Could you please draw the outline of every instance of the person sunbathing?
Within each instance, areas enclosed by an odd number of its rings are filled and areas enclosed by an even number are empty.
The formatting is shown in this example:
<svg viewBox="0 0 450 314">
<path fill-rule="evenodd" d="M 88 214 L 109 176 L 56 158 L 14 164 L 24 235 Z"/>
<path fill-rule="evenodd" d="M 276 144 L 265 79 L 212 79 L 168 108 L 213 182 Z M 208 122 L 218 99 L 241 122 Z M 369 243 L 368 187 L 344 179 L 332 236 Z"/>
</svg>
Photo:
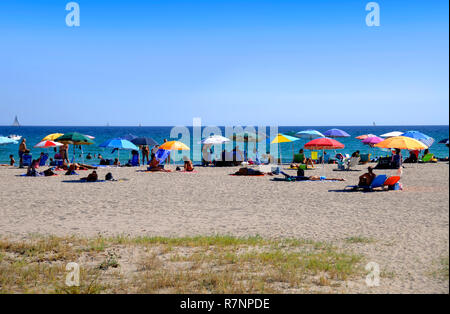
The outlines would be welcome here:
<svg viewBox="0 0 450 314">
<path fill-rule="evenodd" d="M 359 181 L 358 185 L 361 186 L 370 186 L 370 185 L 375 178 L 376 176 L 377 175 L 373 173 L 373 169 L 372 167 L 368 167 L 368 172 L 364 174 L 359 177 Z"/>
<path fill-rule="evenodd" d="M 66 173 L 64 174 L 67 175 L 76 175 L 78 174 L 74 171 L 77 170 L 77 167 L 75 163 L 73 164 L 71 164 L 68 169 Z"/>
<path fill-rule="evenodd" d="M 282 172 L 283 175 L 285 175 L 285 177 L 289 179 L 293 179 L 297 181 L 345 181 L 345 179 L 341 178 L 329 178 L 322 176 L 291 176 L 287 174 Z"/>
<path fill-rule="evenodd" d="M 313 168 L 314 168 L 314 164 L 311 158 L 306 158 L 305 154 L 303 149 L 301 149 L 300 148 L 299 153 L 297 156 L 300 161 L 300 164 L 306 164 L 307 166 L 309 165 Z M 295 163 L 294 160 L 293 161 L 291 164 L 291 168 L 298 168 L 299 166 L 299 164 Z"/>
<path fill-rule="evenodd" d="M 260 175 L 264 175 L 264 173 L 259 170 L 256 170 L 251 168 L 247 168 L 243 167 L 245 168 L 240 168 L 236 173 L 235 171 L 234 175 L 247 175 L 251 176 Z"/>
<path fill-rule="evenodd" d="M 146 169 L 149 171 L 156 171 L 169 172 L 169 171 L 164 169 L 164 166 L 159 164 L 159 160 L 156 159 L 156 155 L 152 153 L 151 160 L 149 163 L 149 167 Z"/>
<path fill-rule="evenodd" d="M 184 163 L 184 171 L 188 172 L 192 172 L 194 169 L 193 165 L 191 160 L 185 160 Z"/>
<path fill-rule="evenodd" d="M 98 179 L 98 175 L 96 171 L 95 170 L 86 177 L 80 179 L 80 181 L 92 182 L 96 182 Z"/>
</svg>

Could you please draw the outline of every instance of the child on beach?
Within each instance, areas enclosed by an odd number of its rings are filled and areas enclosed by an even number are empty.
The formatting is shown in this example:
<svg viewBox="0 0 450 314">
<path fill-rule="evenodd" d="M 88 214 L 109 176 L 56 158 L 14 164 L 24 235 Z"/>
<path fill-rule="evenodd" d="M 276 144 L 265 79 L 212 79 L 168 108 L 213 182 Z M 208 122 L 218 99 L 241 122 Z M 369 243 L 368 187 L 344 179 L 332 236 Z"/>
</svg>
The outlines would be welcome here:
<svg viewBox="0 0 450 314">
<path fill-rule="evenodd" d="M 11 155 L 9 156 L 10 160 L 10 166 L 14 166 L 15 162 L 15 160 L 13 156 L 14 155 Z"/>
</svg>

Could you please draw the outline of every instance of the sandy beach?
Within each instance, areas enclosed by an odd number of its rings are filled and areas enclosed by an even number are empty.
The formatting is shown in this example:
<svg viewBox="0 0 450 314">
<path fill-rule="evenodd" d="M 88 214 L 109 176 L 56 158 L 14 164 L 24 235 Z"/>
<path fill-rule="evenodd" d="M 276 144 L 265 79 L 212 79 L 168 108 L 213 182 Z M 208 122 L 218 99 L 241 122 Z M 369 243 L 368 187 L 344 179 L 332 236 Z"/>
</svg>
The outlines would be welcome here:
<svg viewBox="0 0 450 314">
<path fill-rule="evenodd" d="M 449 237 L 449 172 L 447 163 L 431 164 L 405 165 L 402 178 L 403 191 L 370 192 L 342 192 L 345 186 L 356 182 L 368 165 L 357 166 L 357 171 L 333 171 L 336 165 L 326 165 L 324 169 L 307 170 L 306 175 L 322 175 L 345 178 L 347 182 L 273 182 L 271 176 L 257 177 L 245 177 L 229 176 L 239 168 L 196 168 L 197 173 L 153 173 L 139 172 L 137 168 L 99 168 L 99 178 L 103 178 L 107 172 L 112 172 L 116 179 L 128 179 L 114 182 L 79 183 L 77 176 L 31 177 L 18 176 L 25 170 L 4 167 L 0 168 L 0 197 L 1 201 L 0 232 L 1 238 L 24 239 L 33 234 L 62 236 L 75 235 L 86 237 L 99 235 L 162 236 L 224 235 L 243 236 L 259 235 L 271 239 L 290 238 L 329 242 L 364 255 L 366 261 L 379 263 L 382 275 L 380 287 L 366 287 L 363 279 L 349 285 L 348 292 L 381 293 L 449 293 L 448 280 L 439 280 L 433 276 L 442 258 L 448 257 Z M 396 175 L 394 170 L 376 170 L 377 174 Z M 359 241 L 352 241 L 348 239 L 366 239 Z M 80 171 L 82 177 L 88 171 Z"/>
</svg>

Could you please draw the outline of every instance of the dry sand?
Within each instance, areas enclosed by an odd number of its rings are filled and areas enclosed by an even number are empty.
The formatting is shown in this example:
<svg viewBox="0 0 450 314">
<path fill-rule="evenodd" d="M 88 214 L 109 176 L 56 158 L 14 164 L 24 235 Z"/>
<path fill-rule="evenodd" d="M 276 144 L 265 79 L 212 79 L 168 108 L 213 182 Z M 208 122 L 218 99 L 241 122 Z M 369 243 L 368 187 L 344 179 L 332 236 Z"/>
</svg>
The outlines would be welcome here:
<svg viewBox="0 0 450 314">
<path fill-rule="evenodd" d="M 356 167 L 361 171 L 342 172 L 332 171 L 335 165 L 327 165 L 325 169 L 308 170 L 306 175 L 322 175 L 345 178 L 347 182 L 273 182 L 270 177 L 237 177 L 228 175 L 239 168 L 197 168 L 198 173 L 138 173 L 136 168 L 102 168 L 97 171 L 102 179 L 107 172 L 112 172 L 115 178 L 127 178 L 129 181 L 94 183 L 65 182 L 80 179 L 75 176 L 39 177 L 19 177 L 23 170 L 0 167 L 0 235 L 12 238 L 25 238 L 32 233 L 44 235 L 71 235 L 94 236 L 99 233 L 110 235 L 124 234 L 137 235 L 181 236 L 223 234 L 239 236 L 256 235 L 271 238 L 296 238 L 330 242 L 365 255 L 367 262 L 372 261 L 380 265 L 382 275 L 379 287 L 367 287 L 362 277 L 361 282 L 348 287 L 348 292 L 397 293 L 449 293 L 448 278 L 437 278 L 434 274 L 439 268 L 441 259 L 446 257 L 448 262 L 449 232 L 449 165 L 445 163 L 406 165 L 402 179 L 404 191 L 372 192 L 341 192 L 345 185 L 354 184 L 367 166 Z M 347 241 L 351 236 L 369 240 L 364 243 Z M 376 170 L 378 174 L 395 175 L 395 170 Z M 81 175 L 87 175 L 87 171 L 81 171 Z"/>
</svg>

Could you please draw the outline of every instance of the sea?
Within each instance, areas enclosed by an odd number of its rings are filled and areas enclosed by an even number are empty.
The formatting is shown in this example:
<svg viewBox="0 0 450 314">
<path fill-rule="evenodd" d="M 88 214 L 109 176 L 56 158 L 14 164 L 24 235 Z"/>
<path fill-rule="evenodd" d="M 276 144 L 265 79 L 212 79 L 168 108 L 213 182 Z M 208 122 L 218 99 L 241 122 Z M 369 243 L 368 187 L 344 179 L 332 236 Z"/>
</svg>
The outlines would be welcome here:
<svg viewBox="0 0 450 314">
<path fill-rule="evenodd" d="M 95 137 L 93 145 L 84 145 L 81 152 L 80 147 L 74 147 L 70 144 L 69 154 L 75 161 L 91 164 L 99 164 L 97 159 L 86 160 L 85 155 L 90 152 L 92 156 L 102 153 L 103 158 L 112 159 L 117 158 L 117 151 L 113 152 L 111 148 L 101 148 L 97 146 L 108 139 L 120 137 L 130 134 L 140 137 L 150 137 L 161 144 L 164 139 L 171 140 L 179 139 L 170 137 L 173 127 L 167 126 L 45 126 L 0 126 L 0 135 L 5 136 L 16 134 L 26 138 L 28 147 L 31 151 L 33 158 L 38 157 L 41 152 L 47 152 L 53 157 L 53 149 L 41 149 L 32 147 L 50 133 L 58 133 L 77 132 Z M 372 134 L 379 135 L 393 131 L 405 131 L 416 130 L 433 137 L 436 141 L 430 148 L 430 152 L 441 158 L 449 156 L 449 150 L 445 145 L 438 142 L 449 137 L 449 125 L 414 126 L 409 126 L 278 126 L 278 133 L 296 132 L 309 129 L 313 129 L 322 132 L 332 128 L 336 128 L 346 131 L 351 137 L 335 139 L 346 145 L 344 149 L 338 150 L 342 154 L 350 154 L 358 149 L 362 153 L 370 153 L 374 156 L 386 156 L 389 152 L 362 144 L 362 142 L 354 137 L 365 134 Z M 297 152 L 309 140 L 301 139 L 292 143 L 270 144 L 270 137 L 266 142 L 266 150 L 270 150 L 276 156 L 281 156 L 282 162 L 287 163 L 292 161 L 293 151 Z M 184 143 L 191 147 L 191 151 L 181 152 L 178 156 L 187 155 L 194 160 L 200 160 L 200 144 L 193 140 L 193 127 L 186 127 L 190 134 L 190 139 L 181 139 Z M 9 155 L 13 155 L 18 162 L 18 144 L 0 145 L 0 164 L 5 164 L 9 162 Z M 246 143 L 233 143 L 222 147 L 218 146 L 214 147 L 214 156 L 218 156 L 223 148 L 230 150 L 230 146 L 238 145 L 244 151 Z M 119 155 L 122 164 L 130 160 L 130 151 L 120 150 Z M 254 144 L 250 143 L 248 149 L 251 159 Z M 263 132 L 269 135 L 271 130 L 267 127 Z M 225 127 L 219 127 L 219 128 L 225 136 Z M 260 154 L 266 153 L 260 150 Z M 307 155 L 311 153 L 307 150 Z"/>
</svg>

